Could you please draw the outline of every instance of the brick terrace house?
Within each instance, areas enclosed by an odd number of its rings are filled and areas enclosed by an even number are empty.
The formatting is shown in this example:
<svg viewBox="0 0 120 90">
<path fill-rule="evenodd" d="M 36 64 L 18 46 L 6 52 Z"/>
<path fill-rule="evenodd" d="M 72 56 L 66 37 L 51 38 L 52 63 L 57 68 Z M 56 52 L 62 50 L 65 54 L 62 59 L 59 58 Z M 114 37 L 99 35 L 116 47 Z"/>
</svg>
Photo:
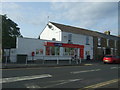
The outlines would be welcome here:
<svg viewBox="0 0 120 90">
<path fill-rule="evenodd" d="M 56 41 L 60 41 L 66 43 L 78 44 L 85 45 L 86 48 L 84 52 L 85 55 L 91 54 L 91 59 L 97 60 L 101 60 L 103 56 L 109 54 L 116 55 L 120 55 L 120 47 L 119 49 L 120 43 L 120 37 L 111 35 L 109 33 L 108 35 L 103 33 L 98 32 L 85 29 L 77 27 L 61 24 L 53 22 L 48 22 L 48 23 L 44 29 L 39 36 L 39 39 L 52 40 Z M 92 52 L 91 50 L 92 48 Z"/>
</svg>

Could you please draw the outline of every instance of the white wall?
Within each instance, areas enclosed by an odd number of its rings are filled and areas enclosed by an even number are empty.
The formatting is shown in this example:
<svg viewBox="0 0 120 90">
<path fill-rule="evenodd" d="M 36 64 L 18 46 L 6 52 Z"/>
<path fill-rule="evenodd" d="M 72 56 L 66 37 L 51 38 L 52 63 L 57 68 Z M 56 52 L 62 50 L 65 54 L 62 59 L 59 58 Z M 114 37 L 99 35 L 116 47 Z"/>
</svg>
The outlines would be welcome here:
<svg viewBox="0 0 120 90">
<path fill-rule="evenodd" d="M 33 51 L 36 52 L 36 49 L 40 49 L 38 50 L 43 49 L 44 49 L 44 41 L 42 40 L 37 39 L 25 38 L 18 38 L 18 44 L 17 53 L 22 54 L 26 54 L 31 55 L 32 50 Z M 40 55 L 39 53 L 38 55 Z"/>
<path fill-rule="evenodd" d="M 45 52 L 44 43 L 46 41 L 42 40 L 29 38 L 17 38 L 17 42 L 16 55 L 19 54 L 27 54 L 28 56 L 28 60 L 32 60 L 32 58 L 31 53 L 34 52 L 35 52 L 35 58 L 34 59 L 40 58 L 41 55 L 42 57 L 45 53 L 44 50 Z M 40 49 L 43 50 L 43 53 L 40 53 Z M 36 55 L 36 51 L 39 51 L 38 55 L 37 53 Z"/>
<path fill-rule="evenodd" d="M 28 56 L 28 60 L 32 60 L 32 58 L 31 53 L 34 52 L 35 52 L 34 60 L 40 59 L 44 59 L 42 58 L 52 60 L 57 58 L 57 56 L 45 56 L 46 51 L 45 53 L 46 50 L 45 49 L 44 42 L 52 42 L 61 43 L 58 41 L 54 41 L 44 40 L 29 38 L 17 38 L 17 47 L 15 51 L 15 55 L 14 53 L 15 57 L 17 54 L 27 54 Z M 39 53 L 40 54 L 36 54 L 36 50 L 41 50 L 39 49 L 43 49 L 43 54 Z M 58 58 L 64 58 L 62 59 L 68 58 L 70 57 L 63 57 L 62 54 L 63 51 L 59 52 L 62 53 L 60 55 L 62 56 Z M 12 62 L 16 62 L 16 60 L 17 58 L 13 60 L 12 58 L 14 57 L 12 57 L 11 56 Z"/>
<path fill-rule="evenodd" d="M 48 25 L 46 25 L 45 29 L 43 31 L 40 35 L 40 39 L 48 40 L 52 40 L 54 37 L 56 40 L 57 41 L 61 41 L 61 30 L 52 24 L 51 23 L 47 23 L 52 26 L 53 29 L 48 28 Z"/>
<path fill-rule="evenodd" d="M 62 42 L 67 43 L 68 41 L 68 34 L 72 34 L 72 40 L 73 44 L 85 45 L 84 46 L 84 57 L 86 60 L 86 51 L 90 51 L 91 60 L 93 57 L 93 37 L 91 36 L 89 36 L 89 44 L 91 45 L 86 45 L 86 37 L 87 35 L 76 34 L 67 32 L 62 32 Z"/>
</svg>

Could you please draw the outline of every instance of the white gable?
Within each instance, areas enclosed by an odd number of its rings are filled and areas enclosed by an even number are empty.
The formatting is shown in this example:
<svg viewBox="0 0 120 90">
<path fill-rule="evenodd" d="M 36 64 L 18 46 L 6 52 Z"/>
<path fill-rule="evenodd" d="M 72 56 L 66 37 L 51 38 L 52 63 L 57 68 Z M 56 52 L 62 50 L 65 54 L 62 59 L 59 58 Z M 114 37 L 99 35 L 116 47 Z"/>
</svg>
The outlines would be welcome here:
<svg viewBox="0 0 120 90">
<path fill-rule="evenodd" d="M 51 23 L 49 22 L 46 26 L 42 33 L 40 35 L 40 39 L 48 40 L 52 40 L 55 39 L 57 41 L 61 41 L 61 30 L 55 26 Z"/>
</svg>

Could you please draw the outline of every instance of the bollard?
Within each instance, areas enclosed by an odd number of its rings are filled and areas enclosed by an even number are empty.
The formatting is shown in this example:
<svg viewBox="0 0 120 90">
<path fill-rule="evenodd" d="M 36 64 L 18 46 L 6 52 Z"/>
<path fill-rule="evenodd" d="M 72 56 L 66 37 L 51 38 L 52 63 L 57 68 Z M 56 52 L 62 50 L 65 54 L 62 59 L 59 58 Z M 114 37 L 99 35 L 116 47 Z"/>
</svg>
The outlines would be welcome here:
<svg viewBox="0 0 120 90">
<path fill-rule="evenodd" d="M 26 63 L 25 63 L 27 66 L 27 56 L 26 59 Z"/>
<path fill-rule="evenodd" d="M 44 55 L 43 57 L 43 65 L 44 63 Z"/>
<path fill-rule="evenodd" d="M 80 59 L 76 58 L 75 57 L 76 63 L 77 64 L 78 64 L 78 60 Z"/>
<path fill-rule="evenodd" d="M 69 60 L 69 64 L 71 64 L 71 57 Z"/>
<path fill-rule="evenodd" d="M 57 64 L 59 64 L 59 60 L 57 56 Z"/>
<path fill-rule="evenodd" d="M 81 58 L 79 60 L 81 65 Z"/>
<path fill-rule="evenodd" d="M 76 58 L 76 64 L 78 64 L 78 60 Z"/>
<path fill-rule="evenodd" d="M 5 67 L 7 64 L 7 56 L 6 56 Z"/>
</svg>

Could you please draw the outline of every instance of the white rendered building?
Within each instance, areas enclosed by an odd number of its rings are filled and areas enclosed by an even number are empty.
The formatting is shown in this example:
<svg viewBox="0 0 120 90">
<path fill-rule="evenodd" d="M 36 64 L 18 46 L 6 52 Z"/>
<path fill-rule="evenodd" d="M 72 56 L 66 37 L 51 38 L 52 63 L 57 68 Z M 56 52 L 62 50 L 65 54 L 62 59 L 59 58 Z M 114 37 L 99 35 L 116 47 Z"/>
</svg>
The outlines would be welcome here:
<svg viewBox="0 0 120 90">
<path fill-rule="evenodd" d="M 87 30 L 79 28 L 66 25 L 56 23 L 52 22 L 49 22 L 46 26 L 45 28 L 41 33 L 39 37 L 40 37 L 40 39 L 48 40 L 59 41 L 63 43 L 76 44 L 85 46 L 84 47 L 84 49 L 79 49 L 78 52 L 80 53 L 77 53 L 79 57 L 81 54 L 81 58 L 86 59 L 86 56 L 89 55 L 90 55 L 91 60 L 93 57 L 93 36 L 88 35 L 90 34 L 87 31 Z M 88 33 L 89 34 L 85 34 L 87 33 Z"/>
</svg>

